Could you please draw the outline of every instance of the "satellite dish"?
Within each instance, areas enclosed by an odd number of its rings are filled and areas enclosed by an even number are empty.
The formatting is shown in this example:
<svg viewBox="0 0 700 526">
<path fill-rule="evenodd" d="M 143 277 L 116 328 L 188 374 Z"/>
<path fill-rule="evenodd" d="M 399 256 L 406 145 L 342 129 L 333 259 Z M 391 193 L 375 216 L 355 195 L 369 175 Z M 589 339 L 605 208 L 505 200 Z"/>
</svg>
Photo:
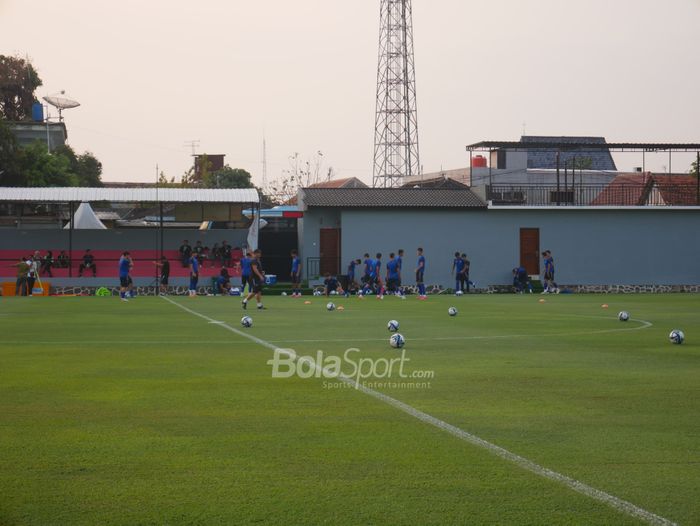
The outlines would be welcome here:
<svg viewBox="0 0 700 526">
<path fill-rule="evenodd" d="M 43 97 L 43 101 L 44 100 L 51 105 L 57 108 L 59 112 L 59 121 L 63 120 L 62 119 L 62 110 L 67 109 L 74 108 L 80 106 L 80 103 L 65 96 L 65 90 L 60 91 L 62 92 L 56 94 L 50 95 Z"/>
</svg>

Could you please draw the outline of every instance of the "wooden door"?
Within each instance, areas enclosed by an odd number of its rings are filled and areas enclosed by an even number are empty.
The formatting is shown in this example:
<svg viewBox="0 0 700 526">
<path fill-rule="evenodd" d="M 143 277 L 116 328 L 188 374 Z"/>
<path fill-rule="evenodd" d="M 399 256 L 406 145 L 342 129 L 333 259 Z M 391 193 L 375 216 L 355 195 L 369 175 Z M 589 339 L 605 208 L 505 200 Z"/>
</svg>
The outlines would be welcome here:
<svg viewBox="0 0 700 526">
<path fill-rule="evenodd" d="M 327 273 L 334 275 L 339 274 L 340 250 L 340 229 L 336 228 L 322 228 L 320 231 L 320 272 L 322 276 Z"/>
<path fill-rule="evenodd" d="M 520 265 L 525 268 L 529 275 L 539 275 L 540 269 L 540 243 L 539 228 L 520 228 Z"/>
</svg>

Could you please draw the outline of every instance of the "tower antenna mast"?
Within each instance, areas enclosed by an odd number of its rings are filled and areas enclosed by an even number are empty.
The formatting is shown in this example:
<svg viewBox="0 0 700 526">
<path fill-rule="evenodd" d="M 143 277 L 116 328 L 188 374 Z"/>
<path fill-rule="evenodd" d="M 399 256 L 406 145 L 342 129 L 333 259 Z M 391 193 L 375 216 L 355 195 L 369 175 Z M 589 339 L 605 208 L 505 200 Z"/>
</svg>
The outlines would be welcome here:
<svg viewBox="0 0 700 526">
<path fill-rule="evenodd" d="M 404 177 L 420 174 L 420 166 L 418 140 L 417 106 L 411 0 L 381 0 L 380 15 L 381 20 L 377 80 L 373 180 L 373 186 L 387 188 L 401 186 Z"/>
</svg>

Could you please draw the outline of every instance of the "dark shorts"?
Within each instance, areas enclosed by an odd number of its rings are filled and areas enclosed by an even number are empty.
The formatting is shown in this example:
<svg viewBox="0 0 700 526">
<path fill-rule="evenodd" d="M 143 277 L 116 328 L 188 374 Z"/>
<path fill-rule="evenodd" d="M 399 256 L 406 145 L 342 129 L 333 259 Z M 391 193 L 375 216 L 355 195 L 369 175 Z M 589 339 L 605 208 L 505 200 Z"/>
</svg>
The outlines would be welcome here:
<svg viewBox="0 0 700 526">
<path fill-rule="evenodd" d="M 424 272 L 422 271 L 417 271 L 416 274 L 416 283 L 418 284 L 422 284 L 424 280 Z"/>
<path fill-rule="evenodd" d="M 120 286 L 123 287 L 128 287 L 129 285 L 129 276 L 120 276 Z"/>
<path fill-rule="evenodd" d="M 301 278 L 300 273 L 292 273 L 291 275 L 292 283 L 295 284 L 299 284 L 301 280 Z"/>
<path fill-rule="evenodd" d="M 261 293 L 263 289 L 263 282 L 258 280 L 252 279 L 251 282 L 252 291 L 255 293 Z"/>
<path fill-rule="evenodd" d="M 554 281 L 554 273 L 552 272 L 545 272 L 544 277 L 545 280 L 550 281 Z"/>
<path fill-rule="evenodd" d="M 250 285 L 252 286 L 251 282 L 251 278 L 250 275 L 242 274 L 241 278 L 242 286 L 245 287 L 246 285 Z"/>
<path fill-rule="evenodd" d="M 198 282 L 198 276 L 196 276 L 190 275 L 190 281 L 189 290 L 196 290 L 196 289 Z"/>
<path fill-rule="evenodd" d="M 166 276 L 161 276 L 160 283 L 163 285 L 168 285 L 169 276 L 165 275 Z"/>
<path fill-rule="evenodd" d="M 393 291 L 397 290 L 399 283 L 399 279 L 397 278 L 389 278 L 387 281 L 387 286 L 388 290 Z"/>
</svg>

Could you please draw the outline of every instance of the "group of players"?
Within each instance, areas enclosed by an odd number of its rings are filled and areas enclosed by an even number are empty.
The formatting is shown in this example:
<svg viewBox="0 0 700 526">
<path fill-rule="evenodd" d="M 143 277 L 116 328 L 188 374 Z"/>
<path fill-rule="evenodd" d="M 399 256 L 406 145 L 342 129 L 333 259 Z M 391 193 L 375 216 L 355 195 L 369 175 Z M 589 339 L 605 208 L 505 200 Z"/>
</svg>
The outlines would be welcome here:
<svg viewBox="0 0 700 526">
<path fill-rule="evenodd" d="M 327 273 L 324 277 L 324 295 L 337 294 L 348 295 L 352 293 L 363 295 L 375 294 L 381 299 L 386 294 L 403 295 L 402 278 L 404 250 L 400 248 L 396 253 L 390 252 L 385 271 L 382 275 L 382 253 L 377 253 L 374 259 L 366 252 L 363 259 L 352 259 L 347 268 L 347 291 L 343 288 L 337 277 Z M 255 297 L 258 309 L 264 309 L 262 298 L 262 291 L 265 281 L 265 275 L 262 265 L 262 251 L 258 249 L 253 251 L 248 249 L 241 260 L 242 306 L 246 310 L 249 301 Z M 473 282 L 469 280 L 470 262 L 465 253 L 455 252 L 451 273 L 455 276 L 455 291 L 469 292 Z M 119 261 L 120 297 L 124 302 L 132 295 L 133 283 L 131 273 L 133 262 L 128 251 L 124 251 Z M 291 260 L 292 297 L 302 297 L 302 264 L 297 249 L 290 252 Z M 554 260 L 550 250 L 545 250 L 542 254 L 545 269 L 544 276 L 544 293 L 558 293 L 559 289 L 554 280 Z M 415 279 L 418 292 L 418 299 L 425 300 L 427 296 L 424 282 L 426 263 L 423 247 L 416 250 L 417 260 L 415 271 Z M 197 294 L 200 262 L 194 253 L 188 260 L 190 274 L 189 296 L 194 298 Z M 513 285 L 516 292 L 522 292 L 526 288 L 532 289 L 527 273 L 523 267 L 513 268 Z M 162 295 L 167 292 L 170 267 L 168 259 L 164 257 L 157 264 L 161 270 L 160 286 Z M 229 291 L 230 285 L 230 275 L 225 267 L 217 279 L 215 292 Z M 363 270 L 359 283 L 356 279 L 359 266 L 363 266 Z M 244 294 L 247 285 L 249 294 Z"/>
</svg>

